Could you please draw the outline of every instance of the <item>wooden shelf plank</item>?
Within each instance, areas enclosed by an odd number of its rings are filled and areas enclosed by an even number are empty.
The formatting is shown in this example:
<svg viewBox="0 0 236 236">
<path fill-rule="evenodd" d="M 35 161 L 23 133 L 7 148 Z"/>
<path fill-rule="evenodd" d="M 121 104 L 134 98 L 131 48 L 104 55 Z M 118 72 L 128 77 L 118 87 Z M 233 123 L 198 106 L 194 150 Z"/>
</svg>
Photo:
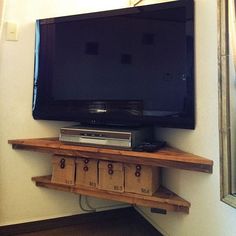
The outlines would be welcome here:
<svg viewBox="0 0 236 236">
<path fill-rule="evenodd" d="M 58 138 L 43 138 L 39 139 L 29 139 L 9 140 L 8 143 L 12 145 L 13 149 L 30 150 L 28 151 L 46 152 L 54 154 L 71 156 L 74 157 L 81 157 L 97 159 L 117 161 L 125 163 L 131 163 L 164 167 L 171 168 L 176 168 L 194 171 L 198 171 L 208 173 L 212 173 L 213 161 L 206 158 L 185 152 L 179 150 L 174 148 L 169 147 L 165 147 L 158 151 L 153 153 L 141 152 L 137 152 L 131 151 L 97 147 L 92 146 L 90 147 L 86 146 L 72 145 L 65 144 L 59 141 Z"/>
<path fill-rule="evenodd" d="M 82 187 L 53 183 L 51 181 L 51 176 L 40 176 L 38 177 L 33 177 L 32 179 L 36 184 L 36 186 L 63 191 L 71 192 L 76 194 L 80 194 L 88 196 L 91 196 L 99 198 L 125 202 L 130 204 L 143 206 L 147 207 L 163 209 L 167 211 L 173 211 L 180 212 L 189 213 L 190 203 L 164 187 L 160 187 L 156 193 L 152 196 L 148 196 L 130 193 L 121 193 L 109 191 L 102 190 L 95 188 L 80 188 Z"/>
</svg>

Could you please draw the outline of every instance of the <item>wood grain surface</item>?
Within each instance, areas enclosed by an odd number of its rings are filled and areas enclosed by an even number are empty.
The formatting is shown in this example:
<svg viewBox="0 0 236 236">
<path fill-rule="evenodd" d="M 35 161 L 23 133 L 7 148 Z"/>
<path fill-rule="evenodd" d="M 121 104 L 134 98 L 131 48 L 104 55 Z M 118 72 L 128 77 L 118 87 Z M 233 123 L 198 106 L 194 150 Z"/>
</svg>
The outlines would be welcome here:
<svg viewBox="0 0 236 236">
<path fill-rule="evenodd" d="M 175 168 L 208 173 L 212 173 L 213 165 L 213 161 L 206 158 L 189 153 L 170 147 L 165 147 L 156 152 L 151 153 L 145 152 L 138 152 L 132 151 L 107 148 L 92 146 L 69 145 L 61 142 L 56 138 L 42 138 L 40 139 L 29 139 L 9 140 L 8 143 L 12 145 L 13 149 L 29 150 L 30 151 L 45 152 L 54 154 L 70 156 L 75 157 L 79 157 L 96 159 L 117 161 L 125 163 L 130 163 L 147 165 L 164 167 L 169 168 Z"/>
</svg>

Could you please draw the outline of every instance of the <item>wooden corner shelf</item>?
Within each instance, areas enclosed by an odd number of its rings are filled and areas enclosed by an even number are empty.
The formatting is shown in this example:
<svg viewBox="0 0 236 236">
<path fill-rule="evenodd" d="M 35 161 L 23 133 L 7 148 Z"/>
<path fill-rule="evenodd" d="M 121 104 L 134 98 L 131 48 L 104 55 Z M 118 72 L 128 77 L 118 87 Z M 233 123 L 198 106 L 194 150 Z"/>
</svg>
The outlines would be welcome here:
<svg viewBox="0 0 236 236">
<path fill-rule="evenodd" d="M 95 159 L 116 161 L 126 163 L 130 163 L 147 165 L 164 167 L 169 168 L 175 168 L 193 171 L 196 171 L 208 173 L 212 173 L 213 161 L 206 158 L 202 157 L 192 154 L 173 148 L 169 147 L 165 147 L 158 151 L 153 153 L 131 151 L 114 149 L 97 147 L 92 147 L 75 145 L 71 145 L 65 144 L 59 141 L 58 138 L 42 138 L 40 139 L 29 139 L 9 140 L 8 143 L 12 145 L 13 149 L 29 150 L 30 151 L 45 152 L 54 154 L 70 156 L 75 157 L 81 157 Z"/>
<path fill-rule="evenodd" d="M 104 160 L 143 165 L 164 167 L 167 168 L 174 168 L 207 173 L 212 173 L 213 161 L 208 159 L 169 147 L 165 147 L 158 151 L 152 153 L 131 151 L 97 147 L 93 146 L 89 147 L 87 146 L 71 145 L 65 144 L 59 141 L 58 138 L 40 138 L 36 139 L 29 139 L 9 140 L 8 143 L 12 145 L 13 149 L 27 150 L 30 151 L 45 152 L 58 155 L 63 155 L 69 157 L 78 157 L 90 159 Z M 149 207 L 158 210 L 183 212 L 185 213 L 189 213 L 190 203 L 164 187 L 160 187 L 153 196 L 148 196 L 124 192 L 122 193 L 107 191 L 96 188 L 82 188 L 75 185 L 68 185 L 52 183 L 51 180 L 51 176 L 42 176 L 40 177 L 33 177 L 32 179 L 36 184 L 36 186 L 75 193 L 100 198 L 119 201 L 137 205 Z"/>
<path fill-rule="evenodd" d="M 68 185 L 53 183 L 51 181 L 51 176 L 42 176 L 38 177 L 33 177 L 32 179 L 36 184 L 36 186 L 48 188 L 63 191 L 95 197 L 105 199 L 118 201 L 125 202 L 130 204 L 143 206 L 147 207 L 163 209 L 167 211 L 173 211 L 180 212 L 189 213 L 190 203 L 169 190 L 161 186 L 153 196 L 148 196 L 130 193 L 125 193 L 127 192 L 121 193 L 115 192 L 102 190 L 95 188 L 83 188 L 72 185 L 73 186 Z"/>
</svg>

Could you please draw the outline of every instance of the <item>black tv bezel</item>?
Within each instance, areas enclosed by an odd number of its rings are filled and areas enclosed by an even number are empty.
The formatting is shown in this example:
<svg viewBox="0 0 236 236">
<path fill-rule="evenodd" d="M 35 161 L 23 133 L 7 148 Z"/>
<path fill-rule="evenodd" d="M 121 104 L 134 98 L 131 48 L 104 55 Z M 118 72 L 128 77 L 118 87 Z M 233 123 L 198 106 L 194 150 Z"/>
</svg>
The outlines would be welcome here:
<svg viewBox="0 0 236 236">
<path fill-rule="evenodd" d="M 133 125 L 153 125 L 163 127 L 175 128 L 194 129 L 195 127 L 195 97 L 194 74 L 194 0 L 182 0 L 177 1 L 141 6 L 125 8 L 113 10 L 97 12 L 68 16 L 50 18 L 37 20 L 36 25 L 35 54 L 34 82 L 33 95 L 33 103 L 32 114 L 34 119 L 47 120 L 68 121 L 72 121 L 89 124 L 122 125 L 128 126 Z M 72 101 L 68 102 L 62 101 L 54 101 L 50 96 L 50 81 L 41 78 L 41 66 L 49 66 L 48 61 L 42 61 L 42 58 L 40 54 L 43 54 L 47 48 L 41 49 L 39 52 L 38 48 L 40 44 L 40 29 L 41 25 L 46 25 L 55 24 L 63 22 L 74 21 L 115 16 L 132 14 L 144 11 L 150 11 L 164 9 L 176 8 L 178 7 L 184 7 L 186 10 L 186 20 L 188 20 L 192 27 L 189 27 L 190 35 L 192 35 L 192 44 L 187 52 L 187 56 L 191 59 L 188 61 L 186 66 L 190 72 L 191 76 L 188 80 L 189 104 L 188 115 L 183 114 L 183 116 L 148 117 L 142 116 L 132 116 L 127 112 L 130 107 L 129 101 L 120 101 L 121 107 L 123 103 L 122 109 L 118 115 L 113 113 L 104 117 L 99 114 L 81 113 L 81 109 L 86 109 L 86 104 L 88 101 Z M 106 106 L 110 106 L 117 103 L 116 101 L 106 101 L 102 104 Z M 93 104 L 96 104 L 104 101 L 89 101 Z M 46 59 L 50 61 L 50 56 Z M 47 74 L 45 77 L 51 76 Z"/>
</svg>

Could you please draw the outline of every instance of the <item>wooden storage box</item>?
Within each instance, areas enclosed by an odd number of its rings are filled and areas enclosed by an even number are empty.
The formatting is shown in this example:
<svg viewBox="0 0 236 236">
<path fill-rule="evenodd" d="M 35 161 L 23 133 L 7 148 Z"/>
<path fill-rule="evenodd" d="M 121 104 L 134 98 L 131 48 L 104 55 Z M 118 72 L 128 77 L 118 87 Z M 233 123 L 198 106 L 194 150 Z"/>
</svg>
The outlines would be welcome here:
<svg viewBox="0 0 236 236">
<path fill-rule="evenodd" d="M 119 192 L 124 192 L 124 167 L 123 163 L 114 162 L 106 161 L 99 161 L 99 185 L 98 185 L 100 189 Z"/>
<path fill-rule="evenodd" d="M 149 196 L 153 195 L 159 187 L 160 185 L 160 177 L 161 179 L 160 171 L 160 167 L 156 167 L 143 165 L 135 164 L 125 164 L 125 192 L 137 193 L 138 194 L 149 195 Z"/>
<path fill-rule="evenodd" d="M 77 186 L 92 187 L 96 188 L 98 183 L 98 161 L 93 159 L 79 158 L 77 158 L 76 161 L 76 181 L 75 183 Z"/>
<path fill-rule="evenodd" d="M 75 183 L 75 158 L 71 158 L 63 156 L 58 155 L 54 155 L 52 158 L 52 177 L 51 182 L 56 183 L 71 185 L 74 185 Z"/>
</svg>

